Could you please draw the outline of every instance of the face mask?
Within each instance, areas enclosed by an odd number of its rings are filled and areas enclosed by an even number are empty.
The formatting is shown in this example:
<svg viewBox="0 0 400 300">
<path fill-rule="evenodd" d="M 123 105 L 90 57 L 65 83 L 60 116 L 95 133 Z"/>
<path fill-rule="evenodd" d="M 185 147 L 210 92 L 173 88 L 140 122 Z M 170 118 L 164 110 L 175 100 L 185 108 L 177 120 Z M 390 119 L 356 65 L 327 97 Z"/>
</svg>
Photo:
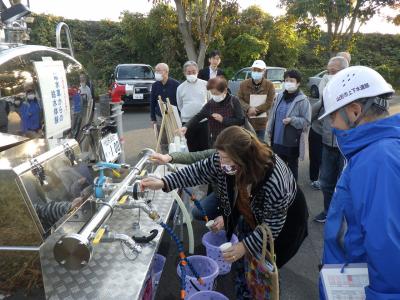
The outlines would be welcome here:
<svg viewBox="0 0 400 300">
<path fill-rule="evenodd" d="M 211 94 L 212 99 L 216 102 L 222 102 L 225 98 L 226 95 L 222 94 L 223 95 L 215 95 Z"/>
<path fill-rule="evenodd" d="M 323 76 L 329 81 L 330 80 L 331 80 L 334 75 L 331 75 L 327 74 Z"/>
<path fill-rule="evenodd" d="M 256 72 L 252 71 L 251 73 L 251 77 L 255 80 L 257 81 L 262 79 L 263 78 L 263 74 L 265 73 L 261 72 Z"/>
<path fill-rule="evenodd" d="M 197 74 L 193 75 L 186 75 L 186 78 L 188 82 L 193 83 L 197 80 Z"/>
<path fill-rule="evenodd" d="M 235 175 L 237 172 L 237 167 L 235 165 L 221 164 L 221 167 L 224 173 L 226 173 L 228 175 Z"/>
<path fill-rule="evenodd" d="M 162 81 L 163 77 L 162 74 L 158 73 L 155 73 L 155 80 L 158 81 Z"/>
<path fill-rule="evenodd" d="M 289 92 L 293 92 L 297 90 L 297 88 L 298 88 L 296 83 L 290 82 L 284 82 L 284 86 L 285 90 L 287 90 Z"/>
<path fill-rule="evenodd" d="M 27 99 L 30 100 L 34 100 L 35 96 L 35 94 L 27 94 Z"/>
</svg>

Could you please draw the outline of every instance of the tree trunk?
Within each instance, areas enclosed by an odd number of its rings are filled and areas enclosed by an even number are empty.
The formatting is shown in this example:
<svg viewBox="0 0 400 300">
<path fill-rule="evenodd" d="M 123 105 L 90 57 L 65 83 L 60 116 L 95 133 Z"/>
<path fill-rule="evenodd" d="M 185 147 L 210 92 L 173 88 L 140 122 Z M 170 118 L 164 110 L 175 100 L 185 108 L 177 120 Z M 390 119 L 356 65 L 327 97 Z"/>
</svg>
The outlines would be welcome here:
<svg viewBox="0 0 400 300">
<path fill-rule="evenodd" d="M 199 69 L 202 69 L 204 66 L 205 55 L 208 47 L 208 44 L 205 43 L 205 41 L 200 41 L 198 57 L 197 62 Z"/>
<path fill-rule="evenodd" d="M 192 35 L 192 32 L 191 32 L 186 19 L 186 14 L 184 9 L 180 0 L 175 0 L 176 7 L 178 15 L 178 26 L 183 38 L 185 50 L 188 58 L 190 60 L 197 61 L 197 55 Z"/>
<path fill-rule="evenodd" d="M 178 26 L 183 39 L 186 52 L 189 59 L 197 62 L 199 68 L 203 68 L 206 52 L 209 44 L 211 40 L 215 25 L 215 20 L 219 4 L 219 0 L 210 0 L 210 3 L 206 0 L 202 0 L 201 4 L 196 5 L 195 16 L 192 16 L 192 7 L 189 7 L 189 17 L 187 14 L 187 10 L 183 5 L 181 0 L 175 0 L 176 8 L 178 16 Z M 192 21 L 196 21 L 199 38 L 199 46 L 198 51 L 196 51 L 195 44 L 192 34 L 192 26 L 191 28 Z M 193 4 L 189 1 L 188 5 Z"/>
</svg>

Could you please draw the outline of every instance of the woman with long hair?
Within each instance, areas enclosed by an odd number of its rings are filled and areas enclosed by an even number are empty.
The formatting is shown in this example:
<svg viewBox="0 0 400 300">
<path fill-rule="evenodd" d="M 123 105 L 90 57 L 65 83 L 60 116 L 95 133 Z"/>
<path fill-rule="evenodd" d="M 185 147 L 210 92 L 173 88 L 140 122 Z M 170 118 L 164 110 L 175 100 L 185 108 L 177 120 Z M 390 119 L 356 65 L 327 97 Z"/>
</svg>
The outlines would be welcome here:
<svg viewBox="0 0 400 300">
<path fill-rule="evenodd" d="M 245 129 L 238 126 L 232 126 L 225 129 L 219 134 L 215 143 L 216 152 L 207 158 L 190 165 L 160 179 L 150 177 L 142 180 L 142 188 L 161 189 L 166 192 L 179 188 L 211 183 L 216 183 L 218 187 L 216 196 L 219 205 L 218 210 L 220 216 L 214 219 L 213 231 L 225 229 L 229 241 L 241 218 L 245 226 L 240 226 L 239 236 L 243 237 L 239 243 L 232 246 L 224 255 L 225 261 L 234 262 L 240 259 L 247 253 L 260 258 L 262 246 L 262 232 L 255 229 L 258 224 L 266 223 L 270 228 L 274 238 L 278 236 L 284 226 L 289 206 L 294 202 L 297 192 L 296 181 L 287 166 L 267 145 L 260 142 L 257 137 Z"/>
</svg>

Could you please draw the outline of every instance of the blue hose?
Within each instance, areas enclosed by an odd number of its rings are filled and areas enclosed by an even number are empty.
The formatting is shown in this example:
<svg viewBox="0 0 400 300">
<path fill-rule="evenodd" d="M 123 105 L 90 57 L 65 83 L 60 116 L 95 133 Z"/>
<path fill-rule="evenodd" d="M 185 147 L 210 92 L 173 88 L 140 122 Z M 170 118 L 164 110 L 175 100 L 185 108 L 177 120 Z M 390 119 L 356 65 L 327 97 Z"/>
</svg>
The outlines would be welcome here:
<svg viewBox="0 0 400 300">
<path fill-rule="evenodd" d="M 207 214 L 205 210 L 202 206 L 199 200 L 198 200 L 194 197 L 193 193 L 190 192 L 187 188 L 183 188 L 183 191 L 187 193 L 191 198 L 191 199 L 194 203 L 197 208 L 198 208 L 206 222 L 208 222 L 208 218 Z"/>
<path fill-rule="evenodd" d="M 166 223 L 162 222 L 158 224 L 166 230 L 166 231 L 172 238 L 176 244 L 178 249 L 180 259 L 179 264 L 179 265 L 181 272 L 181 298 L 184 299 L 184 292 L 186 288 L 186 280 L 185 282 L 186 274 L 185 265 L 187 264 L 189 267 L 191 271 L 200 284 L 202 284 L 202 280 L 199 274 L 195 269 L 191 262 L 187 259 L 184 253 L 184 248 L 182 243 L 178 237 L 174 232 Z"/>
</svg>

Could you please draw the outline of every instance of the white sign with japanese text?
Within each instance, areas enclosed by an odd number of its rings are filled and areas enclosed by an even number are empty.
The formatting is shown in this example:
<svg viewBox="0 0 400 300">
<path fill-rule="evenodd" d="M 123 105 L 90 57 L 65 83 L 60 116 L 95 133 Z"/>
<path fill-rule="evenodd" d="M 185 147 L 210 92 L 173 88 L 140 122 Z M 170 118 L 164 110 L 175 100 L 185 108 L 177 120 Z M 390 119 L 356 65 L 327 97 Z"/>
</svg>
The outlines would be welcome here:
<svg viewBox="0 0 400 300">
<path fill-rule="evenodd" d="M 70 105 L 67 82 L 64 66 L 62 61 L 51 61 L 47 60 L 40 62 L 34 62 L 38 77 L 43 105 L 45 126 L 45 134 L 46 138 L 54 137 L 61 134 L 65 131 L 71 129 L 71 122 Z"/>
</svg>

